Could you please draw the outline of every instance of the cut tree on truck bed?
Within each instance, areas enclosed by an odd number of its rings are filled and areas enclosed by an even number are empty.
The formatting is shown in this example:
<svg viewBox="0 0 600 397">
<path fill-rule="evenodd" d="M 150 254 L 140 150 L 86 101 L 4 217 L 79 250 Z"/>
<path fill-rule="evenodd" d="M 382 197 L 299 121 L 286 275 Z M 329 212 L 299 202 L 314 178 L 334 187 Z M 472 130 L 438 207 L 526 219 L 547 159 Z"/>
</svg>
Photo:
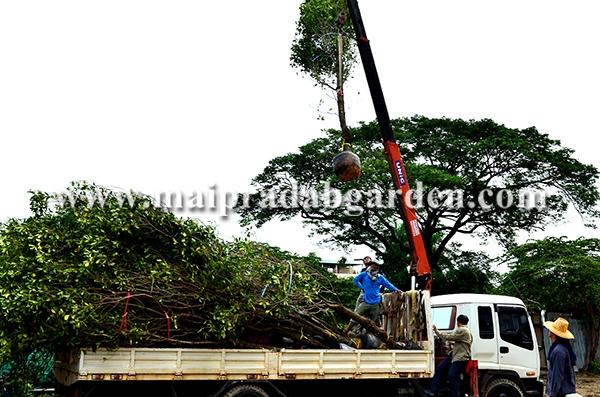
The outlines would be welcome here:
<svg viewBox="0 0 600 397">
<path fill-rule="evenodd" d="M 411 291 L 406 293 L 387 294 L 384 303 L 384 324 L 388 325 L 386 333 L 393 336 L 404 349 L 377 350 L 345 348 L 335 349 L 212 349 L 190 348 L 147 348 L 91 349 L 71 350 L 60 355 L 56 363 L 55 370 L 62 394 L 71 396 L 84 395 L 107 395 L 110 390 L 140 392 L 152 384 L 152 388 L 164 389 L 165 395 L 182 396 L 186 395 L 203 396 L 279 395 L 292 396 L 331 388 L 338 391 L 347 388 L 349 393 L 354 393 L 358 389 L 375 387 L 381 395 L 393 395 L 402 387 L 413 390 L 410 379 L 430 378 L 434 370 L 434 356 L 430 298 L 427 291 Z M 391 299 L 402 295 L 403 305 L 393 305 Z"/>
</svg>

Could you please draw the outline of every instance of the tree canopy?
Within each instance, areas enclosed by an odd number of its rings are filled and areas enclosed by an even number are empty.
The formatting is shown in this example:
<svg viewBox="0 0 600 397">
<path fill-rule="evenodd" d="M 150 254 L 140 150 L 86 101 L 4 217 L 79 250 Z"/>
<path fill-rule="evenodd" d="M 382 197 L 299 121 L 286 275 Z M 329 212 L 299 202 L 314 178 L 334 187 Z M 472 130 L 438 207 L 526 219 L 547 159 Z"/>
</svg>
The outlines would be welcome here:
<svg viewBox="0 0 600 397">
<path fill-rule="evenodd" d="M 595 357 L 600 331 L 600 238 L 582 238 L 570 241 L 565 238 L 545 238 L 547 239 L 527 243 L 511 249 L 505 258 L 510 264 L 510 271 L 504 275 L 500 289 L 504 293 L 520 297 L 527 303 L 529 307 L 569 314 L 578 319 L 586 321 L 588 332 L 586 365 Z"/>
<path fill-rule="evenodd" d="M 304 0 L 300 5 L 298 21 L 296 25 L 296 33 L 291 48 L 291 65 L 312 78 L 318 84 L 335 90 L 337 85 L 338 55 L 338 43 L 337 39 L 338 29 L 338 18 L 341 13 L 346 13 L 346 0 Z M 342 53 L 343 75 L 344 80 L 348 77 L 356 60 L 356 49 L 351 40 L 347 40 L 348 44 L 344 46 Z M 353 29 L 351 23 L 341 23 L 341 29 L 345 37 L 353 38 Z"/>
<path fill-rule="evenodd" d="M 392 124 L 402 149 L 410 182 L 413 188 L 418 180 L 422 185 L 425 196 L 430 195 L 433 200 L 424 200 L 422 207 L 417 207 L 430 263 L 435 268 L 449 243 L 459 234 L 477 233 L 484 238 L 493 238 L 507 246 L 514 245 L 516 231 L 540 229 L 562 220 L 569 205 L 573 205 L 590 225 L 598 214 L 596 207 L 600 194 L 595 184 L 599 172 L 594 166 L 581 163 L 573 155 L 573 151 L 533 127 L 522 129 L 510 128 L 488 119 L 468 120 L 415 116 L 393 120 Z M 376 192 L 386 198 L 393 187 L 376 122 L 369 122 L 353 127 L 353 149 L 362 159 L 363 175 L 359 180 L 344 184 L 336 181 L 331 168 L 331 160 L 338 151 L 338 130 L 327 130 L 325 135 L 300 147 L 298 151 L 273 158 L 265 168 L 252 182 L 257 191 L 237 207 L 245 225 L 259 226 L 273 219 L 287 220 L 299 215 L 314 235 L 322 237 L 323 242 L 338 246 L 366 245 L 382 256 L 394 262 L 401 261 L 410 252 L 401 226 L 401 219 L 393 205 L 376 205 Z M 323 205 L 327 200 L 315 201 L 315 192 L 329 195 L 337 189 L 345 199 L 341 206 Z M 530 198 L 522 205 L 516 205 L 519 198 Z M 514 205 L 506 205 L 509 196 L 514 199 Z M 327 182 L 333 190 L 327 191 Z"/>
</svg>

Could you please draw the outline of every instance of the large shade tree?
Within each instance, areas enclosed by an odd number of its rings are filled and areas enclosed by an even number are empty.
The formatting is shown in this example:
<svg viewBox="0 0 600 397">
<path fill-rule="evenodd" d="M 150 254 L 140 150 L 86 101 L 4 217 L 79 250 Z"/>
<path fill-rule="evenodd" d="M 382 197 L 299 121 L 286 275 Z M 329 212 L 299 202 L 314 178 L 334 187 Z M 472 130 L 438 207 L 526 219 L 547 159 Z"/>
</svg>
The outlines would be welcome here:
<svg viewBox="0 0 600 397">
<path fill-rule="evenodd" d="M 543 229 L 546 225 L 562 221 L 569 206 L 573 206 L 591 226 L 598 213 L 596 208 L 600 195 L 596 183 L 599 171 L 593 166 L 581 163 L 573 155 L 573 151 L 533 127 L 522 129 L 510 128 L 490 120 L 467 120 L 417 116 L 393 120 L 392 124 L 402 148 L 409 178 L 413 186 L 419 181 L 426 195 L 432 193 L 433 200 L 423 200 L 422 207 L 417 208 L 423 230 L 423 235 L 430 263 L 436 268 L 446 248 L 457 235 L 477 233 L 485 238 L 493 238 L 507 246 L 513 245 L 517 231 Z M 403 267 L 410 250 L 403 231 L 401 217 L 392 205 L 374 205 L 377 191 L 385 198 L 393 187 L 376 122 L 368 122 L 354 128 L 354 150 L 362 159 L 363 175 L 359 180 L 344 184 L 336 180 L 331 167 L 331 159 L 337 152 L 339 131 L 329 129 L 325 135 L 300 147 L 298 151 L 273 158 L 252 183 L 257 190 L 237 207 L 245 224 L 258 226 L 275 219 L 286 220 L 300 216 L 313 234 L 321 237 L 324 242 L 343 247 L 365 245 L 386 259 Z M 326 192 L 326 183 L 343 194 L 352 205 L 327 206 L 315 199 L 315 192 Z M 516 205 L 520 197 L 537 198 L 521 205 Z M 509 196 L 514 198 L 515 204 L 507 205 Z"/>
<path fill-rule="evenodd" d="M 527 302 L 529 307 L 564 313 L 584 321 L 587 329 L 586 338 L 585 344 L 587 348 L 585 368 L 596 355 L 600 331 L 600 239 L 593 238 L 570 241 L 563 238 L 548 238 L 543 240 L 527 243 L 514 248 L 505 256 L 510 264 L 510 271 L 504 275 L 501 286 L 501 292 L 508 294 L 518 296 Z"/>
</svg>

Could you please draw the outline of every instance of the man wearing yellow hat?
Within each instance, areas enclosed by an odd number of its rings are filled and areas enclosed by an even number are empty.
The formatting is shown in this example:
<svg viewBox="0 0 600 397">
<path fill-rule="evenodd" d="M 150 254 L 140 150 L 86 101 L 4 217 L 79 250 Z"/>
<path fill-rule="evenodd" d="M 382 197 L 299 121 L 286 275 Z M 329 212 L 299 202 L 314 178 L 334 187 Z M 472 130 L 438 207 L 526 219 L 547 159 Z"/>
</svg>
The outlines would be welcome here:
<svg viewBox="0 0 600 397">
<path fill-rule="evenodd" d="M 544 322 L 544 327 L 548 329 L 550 338 L 552 342 L 547 358 L 548 366 L 548 378 L 546 390 L 546 394 L 550 397 L 562 397 L 576 392 L 574 367 L 576 362 L 576 357 L 569 340 L 575 339 L 573 335 L 568 329 L 569 323 L 563 318 L 559 317 L 554 321 L 548 321 Z"/>
</svg>

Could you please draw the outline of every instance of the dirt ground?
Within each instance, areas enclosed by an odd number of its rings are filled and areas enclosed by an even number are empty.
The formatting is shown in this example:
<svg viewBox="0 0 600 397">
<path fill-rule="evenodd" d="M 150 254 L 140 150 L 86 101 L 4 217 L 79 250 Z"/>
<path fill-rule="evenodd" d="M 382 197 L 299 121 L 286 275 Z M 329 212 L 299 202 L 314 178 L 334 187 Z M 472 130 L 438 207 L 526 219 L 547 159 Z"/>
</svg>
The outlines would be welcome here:
<svg viewBox="0 0 600 397">
<path fill-rule="evenodd" d="M 577 392 L 584 397 L 600 397 L 600 375 L 594 375 L 586 373 L 578 373 L 576 378 L 577 382 Z"/>
<path fill-rule="evenodd" d="M 584 373 L 580 372 L 576 374 L 577 392 L 584 397 L 600 397 L 600 375 L 596 374 Z M 546 375 L 543 371 L 542 376 L 542 381 L 546 384 Z"/>
</svg>

